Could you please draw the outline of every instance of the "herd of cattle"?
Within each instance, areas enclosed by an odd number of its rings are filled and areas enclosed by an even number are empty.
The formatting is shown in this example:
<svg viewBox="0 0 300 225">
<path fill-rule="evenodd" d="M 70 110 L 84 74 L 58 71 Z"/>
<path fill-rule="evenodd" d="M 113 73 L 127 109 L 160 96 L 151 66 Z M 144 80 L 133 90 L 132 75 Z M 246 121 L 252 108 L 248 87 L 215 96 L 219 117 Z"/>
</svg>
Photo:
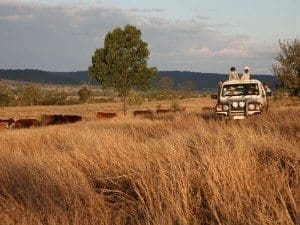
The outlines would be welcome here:
<svg viewBox="0 0 300 225">
<path fill-rule="evenodd" d="M 41 115 L 41 120 L 33 119 L 20 119 L 16 120 L 12 119 L 0 119 L 0 128 L 17 128 L 15 129 L 22 128 L 26 128 L 43 126 L 54 125 L 70 123 L 79 122 L 77 121 L 82 121 L 82 117 L 81 116 L 73 115 Z"/>
<path fill-rule="evenodd" d="M 58 125 L 78 122 L 83 120 L 83 116 L 73 115 L 42 115 L 41 120 L 33 119 L 21 119 L 15 120 L 11 118 L 12 119 L 0 119 L 0 129 L 14 129 L 25 128 L 45 126 L 54 125 Z M 150 110 L 138 110 L 133 112 L 133 116 L 137 117 L 139 116 L 149 118 L 154 118 L 154 112 Z M 118 116 L 117 113 L 113 112 L 99 112 L 95 115 L 97 119 L 110 119 Z M 181 109 L 175 110 L 161 109 L 157 109 L 156 112 L 158 114 L 163 114 L 181 111 L 185 111 L 185 107 Z"/>
</svg>

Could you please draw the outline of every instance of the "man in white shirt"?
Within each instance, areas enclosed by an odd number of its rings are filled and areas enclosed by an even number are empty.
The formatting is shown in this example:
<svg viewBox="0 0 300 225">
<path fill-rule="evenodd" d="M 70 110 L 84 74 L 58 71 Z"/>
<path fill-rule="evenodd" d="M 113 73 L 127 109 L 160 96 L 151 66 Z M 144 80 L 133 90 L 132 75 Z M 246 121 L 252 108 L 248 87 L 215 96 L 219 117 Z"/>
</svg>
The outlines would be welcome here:
<svg viewBox="0 0 300 225">
<path fill-rule="evenodd" d="M 241 80 L 250 80 L 250 72 L 248 71 L 250 71 L 249 67 L 246 66 L 244 70 L 244 72 L 241 78 Z"/>
<path fill-rule="evenodd" d="M 237 72 L 236 71 L 235 67 L 231 67 L 229 75 L 229 81 L 234 80 L 240 80 L 240 79 Z"/>
</svg>

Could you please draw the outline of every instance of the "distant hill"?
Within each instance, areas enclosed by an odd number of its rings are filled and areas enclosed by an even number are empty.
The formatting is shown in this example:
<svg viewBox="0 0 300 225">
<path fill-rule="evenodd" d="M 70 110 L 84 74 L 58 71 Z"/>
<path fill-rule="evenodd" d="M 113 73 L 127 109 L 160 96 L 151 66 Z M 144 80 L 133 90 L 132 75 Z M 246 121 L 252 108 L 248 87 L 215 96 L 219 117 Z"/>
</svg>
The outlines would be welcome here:
<svg viewBox="0 0 300 225">
<path fill-rule="evenodd" d="M 88 82 L 88 75 L 87 71 L 67 72 L 50 72 L 39 70 L 28 69 L 22 70 L 6 70 L 0 69 L 0 78 L 4 79 L 21 81 L 48 84 L 69 84 L 74 85 Z"/>
<path fill-rule="evenodd" d="M 0 78 L 4 79 L 20 81 L 29 82 L 48 84 L 78 85 L 89 82 L 88 71 L 66 72 L 50 72 L 46 71 L 29 69 L 21 70 L 8 70 L 0 69 Z M 160 71 L 158 76 L 156 79 L 155 84 L 157 84 L 159 79 L 163 77 L 169 77 L 173 79 L 175 87 L 178 88 L 187 83 L 192 84 L 193 88 L 198 90 L 205 91 L 215 90 L 218 82 L 221 81 L 227 80 L 228 76 L 227 74 L 207 73 L 184 71 Z M 251 75 L 253 79 L 257 79 L 261 81 L 270 83 L 272 87 L 275 87 L 277 82 L 274 76 L 268 75 Z M 92 79 L 91 84 L 97 84 Z"/>
<path fill-rule="evenodd" d="M 179 72 L 181 71 L 160 71 L 159 73 L 159 77 L 158 79 L 165 76 L 172 77 L 175 83 L 175 87 L 180 87 L 180 84 L 182 84 L 188 81 L 192 83 L 197 90 L 206 91 L 215 90 L 219 81 L 224 81 L 228 80 L 228 74 L 209 73 L 193 72 L 185 71 Z M 251 78 L 260 80 L 262 82 L 266 82 L 270 84 L 274 89 L 277 84 L 277 82 L 274 76 L 270 75 L 251 75 Z"/>
</svg>

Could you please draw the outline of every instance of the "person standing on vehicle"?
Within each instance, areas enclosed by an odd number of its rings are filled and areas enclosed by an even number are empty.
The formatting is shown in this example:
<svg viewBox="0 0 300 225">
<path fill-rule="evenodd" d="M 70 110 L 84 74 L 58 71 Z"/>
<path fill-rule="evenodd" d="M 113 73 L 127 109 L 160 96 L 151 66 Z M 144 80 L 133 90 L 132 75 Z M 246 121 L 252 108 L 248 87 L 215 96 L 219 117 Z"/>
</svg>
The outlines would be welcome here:
<svg viewBox="0 0 300 225">
<path fill-rule="evenodd" d="M 266 93 L 268 97 L 272 95 L 272 92 L 269 84 L 267 83 L 263 83 L 263 86 Z"/>
<path fill-rule="evenodd" d="M 235 67 L 231 67 L 229 75 L 229 81 L 234 80 L 240 80 L 240 79 L 237 72 L 236 71 Z"/>
<path fill-rule="evenodd" d="M 250 71 L 249 67 L 246 66 L 244 70 L 244 72 L 241 78 L 242 81 L 246 80 L 250 80 Z"/>
</svg>

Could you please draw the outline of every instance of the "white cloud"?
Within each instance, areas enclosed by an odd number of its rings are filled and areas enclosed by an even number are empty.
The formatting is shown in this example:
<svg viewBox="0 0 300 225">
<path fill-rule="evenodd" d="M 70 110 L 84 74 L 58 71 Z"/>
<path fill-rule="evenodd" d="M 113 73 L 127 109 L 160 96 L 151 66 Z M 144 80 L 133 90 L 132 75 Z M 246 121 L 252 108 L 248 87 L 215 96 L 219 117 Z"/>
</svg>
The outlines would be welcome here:
<svg viewBox="0 0 300 225">
<path fill-rule="evenodd" d="M 188 50 L 183 52 L 183 55 L 192 56 L 212 56 L 213 54 L 212 50 L 207 47 L 203 47 L 201 48 L 194 48 L 188 49 Z"/>
<path fill-rule="evenodd" d="M 139 13 L 162 13 L 166 10 L 159 8 L 148 8 L 140 9 L 134 8 L 129 10 L 132 12 Z"/>
<path fill-rule="evenodd" d="M 12 15 L 0 16 L 0 21 L 2 20 L 6 21 L 4 20 L 9 21 L 18 21 L 31 20 L 35 18 L 36 17 L 32 14 L 25 14 L 21 15 L 21 14 L 19 15 Z"/>
<path fill-rule="evenodd" d="M 233 57 L 247 57 L 249 56 L 249 52 L 248 51 L 244 49 L 234 48 L 223 48 L 225 49 L 218 50 L 215 54 L 216 56 Z"/>
<path fill-rule="evenodd" d="M 204 17 L 194 20 L 180 20 L 172 21 L 159 16 L 151 17 L 152 13 L 162 13 L 161 9 L 133 9 L 127 10 L 100 4 L 89 5 L 81 3 L 75 4 L 56 5 L 49 3 L 22 3 L 16 0 L 0 0 L 0 67 L 13 68 L 35 68 L 51 70 L 82 70 L 88 67 L 92 55 L 95 49 L 103 46 L 103 41 L 106 33 L 117 27 L 121 27 L 127 24 L 134 24 L 142 30 L 144 40 L 149 44 L 151 55 L 151 64 L 156 66 L 161 70 L 175 69 L 180 70 L 190 70 L 212 72 L 222 72 L 232 64 L 246 63 L 257 65 L 267 71 L 270 66 L 272 53 L 275 47 L 253 42 L 250 36 L 244 35 L 226 35 L 219 30 L 217 24 L 209 24 L 209 18 Z"/>
<path fill-rule="evenodd" d="M 196 48 L 182 49 L 182 51 L 174 51 L 163 54 L 159 54 L 157 55 L 166 56 L 178 56 L 205 57 L 216 57 L 214 56 L 223 57 L 241 57 L 246 58 L 251 56 L 249 52 L 248 51 L 244 49 L 234 48 L 226 48 L 218 50 L 215 51 L 207 47 L 202 47 L 200 48 Z"/>
</svg>

